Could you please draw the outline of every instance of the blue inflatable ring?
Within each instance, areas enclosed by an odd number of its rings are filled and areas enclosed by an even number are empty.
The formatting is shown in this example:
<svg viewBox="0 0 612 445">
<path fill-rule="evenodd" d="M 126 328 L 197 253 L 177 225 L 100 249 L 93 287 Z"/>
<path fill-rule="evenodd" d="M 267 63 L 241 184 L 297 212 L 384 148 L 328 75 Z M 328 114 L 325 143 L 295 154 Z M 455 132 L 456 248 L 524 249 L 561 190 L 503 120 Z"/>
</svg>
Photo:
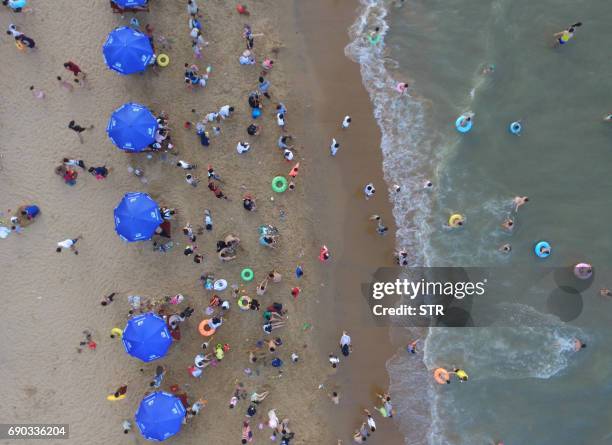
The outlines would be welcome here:
<svg viewBox="0 0 612 445">
<path fill-rule="evenodd" d="M 509 129 L 510 132 L 515 135 L 520 135 L 520 134 L 522 130 L 522 126 L 520 122 L 516 121 L 510 124 Z"/>
<path fill-rule="evenodd" d="M 540 241 L 535 245 L 534 250 L 535 254 L 540 258 L 547 258 L 551 253 L 551 247 L 549 243 L 545 241 Z M 543 252 L 542 249 L 547 249 L 548 251 L 547 252 Z"/>
<path fill-rule="evenodd" d="M 466 126 L 462 126 L 460 125 L 462 120 L 463 120 L 463 116 L 459 116 L 456 121 L 455 124 L 456 129 L 461 133 L 466 133 L 470 131 L 472 127 L 472 120 L 468 121 L 467 125 Z"/>
<path fill-rule="evenodd" d="M 253 119 L 257 119 L 261 114 L 261 109 L 259 108 L 253 108 L 252 113 L 252 117 Z"/>
</svg>

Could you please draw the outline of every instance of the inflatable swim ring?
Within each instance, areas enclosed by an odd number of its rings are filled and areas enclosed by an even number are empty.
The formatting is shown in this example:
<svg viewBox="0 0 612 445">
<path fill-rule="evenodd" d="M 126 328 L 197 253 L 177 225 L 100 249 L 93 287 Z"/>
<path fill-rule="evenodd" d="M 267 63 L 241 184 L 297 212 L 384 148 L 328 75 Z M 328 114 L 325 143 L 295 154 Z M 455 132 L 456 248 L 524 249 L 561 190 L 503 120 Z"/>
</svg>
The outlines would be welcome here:
<svg viewBox="0 0 612 445">
<path fill-rule="evenodd" d="M 107 396 L 107 400 L 111 401 L 115 401 L 124 399 L 126 398 L 126 394 L 119 395 L 118 397 L 114 397 L 116 396 L 113 394 Z"/>
<path fill-rule="evenodd" d="M 169 65 L 170 61 L 169 56 L 163 53 L 158 55 L 156 61 L 157 61 L 157 65 L 161 67 L 165 67 Z"/>
<path fill-rule="evenodd" d="M 123 332 L 120 328 L 115 327 L 111 329 L 111 335 L 118 336 L 116 337 L 122 338 Z"/>
<path fill-rule="evenodd" d="M 379 43 L 381 38 L 381 34 L 377 34 L 373 36 L 372 35 L 368 35 L 368 37 L 367 37 L 370 43 L 370 44 L 375 45 Z"/>
<path fill-rule="evenodd" d="M 455 126 L 458 132 L 462 133 L 466 133 L 470 131 L 473 125 L 472 120 L 469 120 L 465 126 L 461 126 L 461 123 L 464 118 L 463 114 L 462 116 L 459 116 L 455 122 Z"/>
<path fill-rule="evenodd" d="M 449 217 L 448 224 L 449 226 L 453 228 L 461 227 L 464 224 L 465 220 L 464 216 L 460 214 L 453 214 Z"/>
<path fill-rule="evenodd" d="M 522 130 L 522 126 L 520 122 L 518 121 L 514 121 L 516 122 L 512 122 L 509 126 L 509 130 L 512 134 L 516 135 L 520 135 L 520 134 Z"/>
<path fill-rule="evenodd" d="M 226 289 L 228 284 L 226 280 L 222 279 L 219 279 L 215 281 L 213 285 L 214 290 L 218 291 L 222 291 Z"/>
<path fill-rule="evenodd" d="M 593 273 L 593 270 L 591 265 L 587 263 L 579 263 L 575 265 L 573 270 L 574 274 L 577 278 L 582 280 L 586 280 L 590 279 Z"/>
<path fill-rule="evenodd" d="M 261 109 L 259 108 L 253 108 L 252 113 L 252 117 L 253 119 L 257 119 L 261 114 Z"/>
<path fill-rule="evenodd" d="M 210 319 L 205 319 L 200 322 L 200 323 L 198 327 L 198 330 L 201 335 L 207 337 L 214 335 L 214 333 L 217 331 L 209 326 Z"/>
<path fill-rule="evenodd" d="M 241 279 L 246 282 L 249 282 L 253 280 L 254 276 L 252 269 L 248 268 L 244 268 L 241 272 Z"/>
<path fill-rule="evenodd" d="M 250 309 L 250 305 L 251 299 L 246 295 L 244 295 L 239 298 L 237 303 L 238 305 L 241 310 L 248 310 Z"/>
<path fill-rule="evenodd" d="M 450 375 L 448 371 L 446 369 L 442 368 L 437 368 L 433 373 L 435 381 L 439 384 L 450 384 Z"/>
<path fill-rule="evenodd" d="M 286 178 L 282 176 L 278 176 L 272 179 L 272 190 L 277 193 L 282 193 L 286 191 L 288 186 L 288 183 Z"/>
<path fill-rule="evenodd" d="M 549 243 L 545 241 L 540 241 L 535 245 L 534 250 L 535 254 L 540 258 L 547 258 L 551 253 L 551 247 Z"/>
</svg>

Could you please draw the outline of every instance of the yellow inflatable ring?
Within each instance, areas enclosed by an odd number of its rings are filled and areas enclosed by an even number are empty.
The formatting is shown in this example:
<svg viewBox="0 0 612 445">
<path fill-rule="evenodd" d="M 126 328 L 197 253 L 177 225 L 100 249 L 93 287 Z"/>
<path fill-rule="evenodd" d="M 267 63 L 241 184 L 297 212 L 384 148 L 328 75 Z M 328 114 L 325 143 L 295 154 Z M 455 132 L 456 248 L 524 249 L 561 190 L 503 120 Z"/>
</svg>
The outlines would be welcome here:
<svg viewBox="0 0 612 445">
<path fill-rule="evenodd" d="M 200 323 L 198 327 L 198 330 L 201 335 L 207 337 L 212 336 L 216 331 L 216 330 L 210 327 L 208 323 L 209 323 L 210 319 L 205 319 L 200 322 Z"/>
<path fill-rule="evenodd" d="M 464 216 L 460 214 L 452 214 L 448 220 L 448 224 L 449 226 L 454 228 L 459 227 L 463 225 L 465 220 Z"/>
<path fill-rule="evenodd" d="M 16 46 L 19 51 L 25 51 L 26 48 L 24 44 L 19 41 L 16 40 L 15 43 Z"/>
<path fill-rule="evenodd" d="M 240 309 L 243 310 L 249 310 L 250 308 L 250 304 L 251 300 L 249 296 L 245 295 L 244 295 L 239 298 L 237 303 Z"/>
<path fill-rule="evenodd" d="M 117 336 L 122 339 L 123 331 L 119 328 L 116 327 L 111 329 L 111 335 Z"/>
<path fill-rule="evenodd" d="M 170 61 L 169 56 L 163 53 L 158 55 L 156 60 L 159 67 L 165 67 L 169 65 Z"/>
</svg>

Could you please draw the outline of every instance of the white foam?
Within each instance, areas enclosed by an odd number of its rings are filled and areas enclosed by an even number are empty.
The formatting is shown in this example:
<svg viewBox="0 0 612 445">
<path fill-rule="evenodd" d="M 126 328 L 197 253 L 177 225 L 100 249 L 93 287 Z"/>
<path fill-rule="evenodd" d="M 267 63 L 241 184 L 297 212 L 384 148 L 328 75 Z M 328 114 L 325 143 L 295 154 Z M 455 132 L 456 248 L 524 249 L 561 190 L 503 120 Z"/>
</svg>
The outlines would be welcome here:
<svg viewBox="0 0 612 445">
<path fill-rule="evenodd" d="M 388 2 L 381 0 L 361 0 L 363 9 L 349 31 L 352 41 L 345 49 L 345 54 L 360 65 L 363 83 L 370 96 L 374 110 L 374 114 L 382 134 L 381 147 L 383 155 L 383 168 L 385 180 L 389 184 L 399 184 L 402 190 L 400 193 L 390 192 L 389 197 L 393 205 L 393 213 L 398 228 L 396 236 L 398 247 L 410 252 L 412 264 L 425 265 L 430 263 L 427 256 L 429 235 L 432 231 L 429 222 L 431 203 L 430 194 L 423 190 L 422 184 L 434 174 L 436 157 L 431 142 L 431 136 L 426 129 L 426 118 L 423 102 L 412 94 L 400 95 L 394 87 L 403 80 L 394 79 L 386 67 L 390 65 L 397 66 L 397 62 L 385 58 L 385 37 L 389 27 L 385 19 L 388 11 Z M 367 32 L 379 26 L 381 38 L 378 44 L 372 45 L 366 38 Z"/>
</svg>

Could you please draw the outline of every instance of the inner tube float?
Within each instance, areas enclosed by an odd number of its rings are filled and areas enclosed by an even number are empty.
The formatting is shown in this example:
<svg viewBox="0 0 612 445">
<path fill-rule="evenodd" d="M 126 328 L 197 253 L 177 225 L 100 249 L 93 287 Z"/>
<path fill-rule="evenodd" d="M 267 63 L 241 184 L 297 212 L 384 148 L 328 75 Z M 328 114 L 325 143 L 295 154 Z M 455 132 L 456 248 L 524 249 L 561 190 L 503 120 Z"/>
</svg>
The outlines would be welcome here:
<svg viewBox="0 0 612 445">
<path fill-rule="evenodd" d="M 442 368 L 439 368 L 435 369 L 433 374 L 434 378 L 437 383 L 442 385 L 445 384 L 450 384 L 450 375 L 448 371 L 446 369 Z"/>
<path fill-rule="evenodd" d="M 250 297 L 246 295 L 242 295 L 238 300 L 237 304 L 241 310 L 248 310 L 250 309 L 250 305 L 251 299 Z"/>
<path fill-rule="evenodd" d="M 273 178 L 271 187 L 274 192 L 278 193 L 282 193 L 286 191 L 288 186 L 288 183 L 286 178 L 282 176 L 278 176 L 274 178 Z"/>
<path fill-rule="evenodd" d="M 202 336 L 207 337 L 214 335 L 216 331 L 216 330 L 209 326 L 210 319 L 205 319 L 200 322 L 200 323 L 198 327 L 198 331 Z"/>
<path fill-rule="evenodd" d="M 119 338 L 122 338 L 123 332 L 120 328 L 115 327 L 111 329 L 111 336 L 115 336 Z"/>
<path fill-rule="evenodd" d="M 219 279 L 215 281 L 213 285 L 213 289 L 217 291 L 222 291 L 226 289 L 228 284 L 226 280 L 222 279 Z"/>
<path fill-rule="evenodd" d="M 547 258 L 551 253 L 551 247 L 549 243 L 545 241 L 540 241 L 535 245 L 534 250 L 535 254 L 540 258 Z"/>
<path fill-rule="evenodd" d="M 157 65 L 161 67 L 166 67 L 169 65 L 170 61 L 170 59 L 168 55 L 162 53 L 158 55 L 156 61 L 157 61 Z"/>
<path fill-rule="evenodd" d="M 252 117 L 253 119 L 257 119 L 261 114 L 261 109 L 259 108 L 253 108 L 252 113 Z"/>
<path fill-rule="evenodd" d="M 593 273 L 593 270 L 591 265 L 587 263 L 579 263 L 574 266 L 573 272 L 575 276 L 579 279 L 583 280 L 587 280 L 590 279 Z"/>
<path fill-rule="evenodd" d="M 516 135 L 520 135 L 520 134 L 522 130 L 522 126 L 520 122 L 518 121 L 514 121 L 516 122 L 512 122 L 509 126 L 509 130 L 512 134 Z"/>
<path fill-rule="evenodd" d="M 248 268 L 244 268 L 241 272 L 240 276 L 243 281 L 248 282 L 252 281 L 254 277 L 254 273 L 252 269 Z"/>
<path fill-rule="evenodd" d="M 380 34 L 377 34 L 373 35 L 368 35 L 367 38 L 368 40 L 371 45 L 375 45 L 379 43 L 381 39 L 381 35 Z"/>
<path fill-rule="evenodd" d="M 449 226 L 453 228 L 457 228 L 462 226 L 463 225 L 465 221 L 465 217 L 463 215 L 459 214 L 453 214 L 449 217 L 448 224 Z"/>
<path fill-rule="evenodd" d="M 461 123 L 464 118 L 463 114 L 462 116 L 459 116 L 455 122 L 455 126 L 458 132 L 463 133 L 468 133 L 472 128 L 473 123 L 471 119 L 469 120 L 465 126 L 462 126 Z"/>
</svg>

